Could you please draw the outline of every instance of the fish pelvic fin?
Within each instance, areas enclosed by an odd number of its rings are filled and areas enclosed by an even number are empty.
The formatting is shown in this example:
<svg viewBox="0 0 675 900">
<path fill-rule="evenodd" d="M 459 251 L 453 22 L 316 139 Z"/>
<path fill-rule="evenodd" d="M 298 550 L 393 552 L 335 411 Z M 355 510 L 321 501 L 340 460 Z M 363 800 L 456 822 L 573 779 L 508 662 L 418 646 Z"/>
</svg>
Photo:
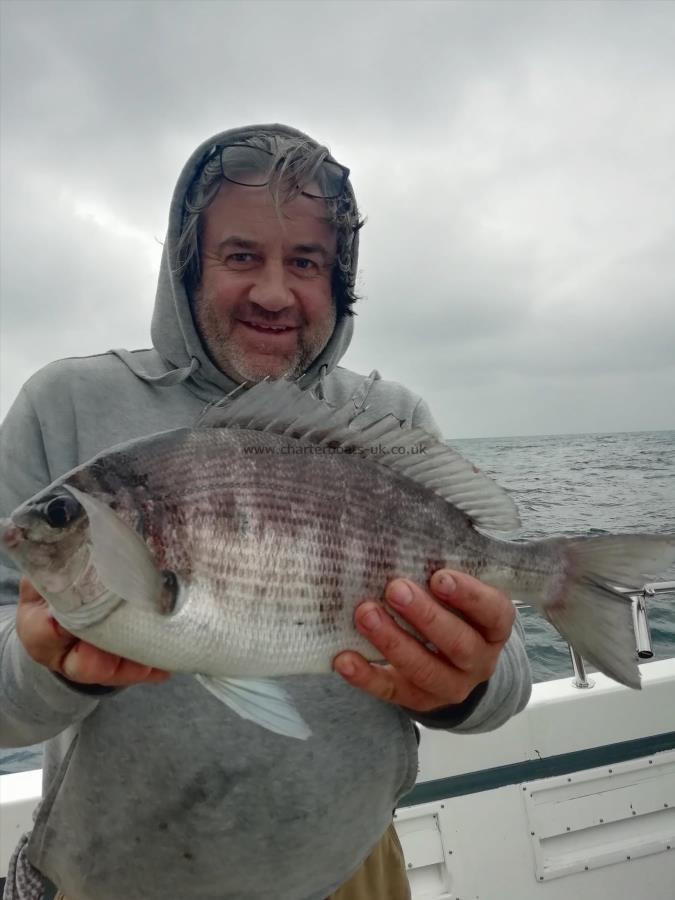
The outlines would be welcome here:
<svg viewBox="0 0 675 900">
<path fill-rule="evenodd" d="M 277 734 L 305 741 L 313 732 L 299 714 L 286 690 L 277 681 L 248 678 L 232 678 L 197 675 L 197 680 L 218 699 L 243 718 L 253 722 Z"/>
<path fill-rule="evenodd" d="M 631 598 L 617 589 L 621 587 L 637 591 L 651 577 L 665 571 L 675 559 L 675 536 L 639 535 L 619 535 L 572 539 L 563 543 L 568 559 L 568 577 L 556 596 L 544 602 L 543 613 L 569 643 L 590 663 L 607 676 L 626 686 L 636 689 L 641 688 Z"/>
<path fill-rule="evenodd" d="M 411 427 L 390 413 L 374 421 L 363 415 L 365 408 L 353 397 L 340 407 L 335 407 L 317 396 L 313 390 L 303 390 L 297 381 L 266 379 L 243 391 L 240 386 L 217 404 L 205 409 L 196 426 L 202 428 L 232 427 L 274 433 L 343 453 L 359 455 L 377 464 L 385 466 L 434 493 L 464 512 L 473 524 L 487 531 L 512 531 L 521 527 L 518 511 L 512 497 L 495 482 L 444 442 L 420 428 Z"/>
</svg>

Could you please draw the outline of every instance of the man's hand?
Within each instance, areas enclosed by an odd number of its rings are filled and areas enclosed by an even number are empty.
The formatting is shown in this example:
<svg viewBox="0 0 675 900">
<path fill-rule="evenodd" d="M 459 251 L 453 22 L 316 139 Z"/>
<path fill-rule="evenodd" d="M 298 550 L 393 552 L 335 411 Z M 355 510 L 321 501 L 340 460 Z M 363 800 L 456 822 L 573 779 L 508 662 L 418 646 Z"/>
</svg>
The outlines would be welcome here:
<svg viewBox="0 0 675 900">
<path fill-rule="evenodd" d="M 46 601 L 26 579 L 21 579 L 16 624 L 18 636 L 29 655 L 38 663 L 74 682 L 119 687 L 145 682 L 158 683 L 166 681 L 170 673 L 143 665 L 103 651 L 83 641 L 61 628 L 51 615 Z"/>
<path fill-rule="evenodd" d="M 378 698 L 421 713 L 463 702 L 477 685 L 488 680 L 495 670 L 500 652 L 510 636 L 515 617 L 514 606 L 505 594 L 463 573 L 440 569 L 430 578 L 430 594 L 407 579 L 397 579 L 389 583 L 385 592 L 385 601 L 436 648 L 437 652 L 429 649 L 399 626 L 380 604 L 368 600 L 358 607 L 355 614 L 355 626 L 382 654 L 390 665 L 370 664 L 358 653 L 349 651 L 339 654 L 334 661 L 334 668 L 351 684 L 361 688 Z M 447 608 L 455 609 L 463 618 Z"/>
</svg>

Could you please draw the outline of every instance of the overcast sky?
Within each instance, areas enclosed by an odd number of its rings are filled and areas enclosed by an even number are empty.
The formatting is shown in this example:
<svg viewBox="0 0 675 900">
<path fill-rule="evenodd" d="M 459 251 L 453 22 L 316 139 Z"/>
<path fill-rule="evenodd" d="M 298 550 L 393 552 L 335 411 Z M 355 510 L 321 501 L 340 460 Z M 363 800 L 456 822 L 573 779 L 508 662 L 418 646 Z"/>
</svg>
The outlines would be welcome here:
<svg viewBox="0 0 675 900">
<path fill-rule="evenodd" d="M 44 363 L 59 357 L 149 345 L 149 325 L 171 191 L 186 158 L 200 141 L 223 128 L 279 120 L 319 138 L 349 168 L 366 224 L 362 234 L 359 315 L 346 366 L 402 382 L 427 398 L 447 437 L 675 428 L 675 2 L 651 2 L 260 2 L 2 1 L 1 93 L 1 411 L 5 413 L 24 380 Z"/>
</svg>

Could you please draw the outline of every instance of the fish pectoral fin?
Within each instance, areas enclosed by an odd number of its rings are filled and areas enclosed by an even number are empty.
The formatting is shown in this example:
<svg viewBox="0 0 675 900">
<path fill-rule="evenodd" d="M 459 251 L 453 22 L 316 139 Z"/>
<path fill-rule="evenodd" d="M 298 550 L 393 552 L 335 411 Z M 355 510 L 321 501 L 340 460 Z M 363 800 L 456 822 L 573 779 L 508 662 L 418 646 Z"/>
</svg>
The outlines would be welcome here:
<svg viewBox="0 0 675 900">
<path fill-rule="evenodd" d="M 67 612 L 61 612 L 51 606 L 51 613 L 60 625 L 67 630 L 75 634 L 106 619 L 123 601 L 120 597 L 110 591 L 106 591 L 97 599 L 78 608 Z"/>
<path fill-rule="evenodd" d="M 84 509 L 88 519 L 91 544 L 91 560 L 101 581 L 110 592 L 130 603 L 162 612 L 164 604 L 165 581 L 146 545 L 139 535 L 116 514 L 109 506 L 98 499 L 66 483 L 65 488 L 77 499 Z"/>
<path fill-rule="evenodd" d="M 306 739 L 313 733 L 299 714 L 286 690 L 277 681 L 248 678 L 219 678 L 197 674 L 197 680 L 218 699 L 243 718 L 254 722 L 275 733 L 302 740 Z"/>
</svg>

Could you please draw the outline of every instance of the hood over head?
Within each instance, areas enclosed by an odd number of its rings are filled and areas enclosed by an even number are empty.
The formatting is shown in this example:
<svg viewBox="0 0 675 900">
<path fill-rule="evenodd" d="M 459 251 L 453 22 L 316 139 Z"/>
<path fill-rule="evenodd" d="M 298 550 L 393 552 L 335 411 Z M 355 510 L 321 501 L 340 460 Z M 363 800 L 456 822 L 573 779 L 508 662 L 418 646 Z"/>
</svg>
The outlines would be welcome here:
<svg viewBox="0 0 675 900">
<path fill-rule="evenodd" d="M 188 295 L 178 270 L 177 248 L 182 226 L 185 198 L 195 177 L 214 146 L 248 138 L 259 132 L 273 135 L 304 138 L 317 143 L 299 130 L 280 124 L 240 127 L 219 133 L 200 144 L 188 160 L 179 176 L 170 205 L 168 229 L 163 250 L 151 330 L 153 344 L 170 370 L 166 375 L 154 378 L 139 369 L 138 359 L 123 351 L 116 351 L 119 356 L 140 377 L 166 386 L 182 382 L 200 397 L 209 398 L 231 391 L 236 386 L 234 381 L 217 368 L 210 358 L 197 331 Z M 323 351 L 308 368 L 306 385 L 314 383 L 320 375 L 332 371 L 348 348 L 353 332 L 353 318 L 347 314 L 339 317 L 332 335 Z M 355 276 L 358 257 L 358 231 L 353 238 L 352 275 Z M 348 181 L 346 188 L 354 198 L 352 186 Z"/>
</svg>

